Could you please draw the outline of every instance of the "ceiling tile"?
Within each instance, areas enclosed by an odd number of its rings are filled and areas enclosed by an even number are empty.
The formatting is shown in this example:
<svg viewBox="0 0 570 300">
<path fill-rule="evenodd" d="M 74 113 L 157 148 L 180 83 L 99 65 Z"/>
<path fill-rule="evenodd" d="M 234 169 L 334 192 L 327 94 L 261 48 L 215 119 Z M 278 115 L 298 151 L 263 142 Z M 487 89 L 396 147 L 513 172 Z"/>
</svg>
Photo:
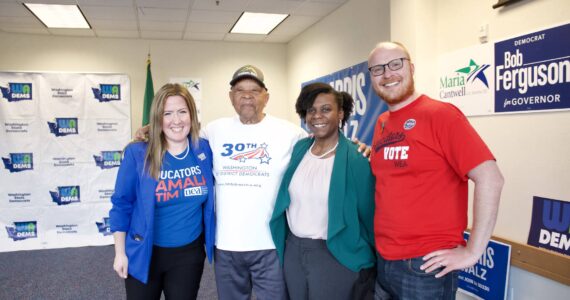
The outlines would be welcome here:
<svg viewBox="0 0 570 300">
<path fill-rule="evenodd" d="M 341 5 L 337 3 L 312 2 L 305 2 L 297 8 L 294 12 L 294 14 L 308 16 L 318 16 L 322 17 L 326 16 L 336 9 Z"/>
<path fill-rule="evenodd" d="M 0 16 L 0 25 L 3 25 L 13 27 L 18 27 L 20 26 L 26 28 L 30 28 L 34 27 L 41 28 L 46 28 L 38 19 L 32 16 L 16 17 L 10 17 Z"/>
<path fill-rule="evenodd" d="M 0 16 L 11 16 L 15 17 L 22 16 L 28 16 L 32 15 L 22 4 L 18 3 L 0 3 Z"/>
<path fill-rule="evenodd" d="M 78 4 L 82 10 L 93 29 L 88 31 L 65 29 L 55 29 L 49 30 L 20 3 L 24 0 L 0 0 L 0 30 L 21 33 L 85 36 L 124 38 L 135 38 L 179 39 L 215 40 L 250 42 L 286 43 L 349 0 L 220 0 L 217 5 L 215 0 L 25 0 L 32 3 Z M 242 12 L 246 10 L 256 12 L 287 13 L 291 15 L 268 36 L 260 35 L 227 34 Z"/>
<path fill-rule="evenodd" d="M 293 15 L 289 17 L 276 28 L 272 31 L 270 35 L 276 34 L 279 35 L 292 35 L 296 36 L 308 28 L 315 23 L 319 21 L 319 18 L 315 16 L 303 16 Z"/>
<path fill-rule="evenodd" d="M 251 0 L 245 9 L 250 12 L 280 13 L 281 14 L 290 14 L 296 10 L 304 1 L 286 0 L 287 1 L 279 0 Z"/>
<path fill-rule="evenodd" d="M 138 30 L 95 30 L 97 36 L 100 37 L 123 38 L 139 38 L 139 34 Z"/>
<path fill-rule="evenodd" d="M 188 14 L 187 10 L 166 8 L 141 7 L 139 7 L 138 10 L 139 20 L 154 21 L 180 21 L 184 22 L 186 19 Z"/>
<path fill-rule="evenodd" d="M 101 19 L 132 20 L 136 20 L 134 7 L 124 7 L 102 6 L 82 6 L 82 10 L 89 22 L 92 19 Z"/>
<path fill-rule="evenodd" d="M 227 11 L 242 12 L 247 4 L 248 4 L 249 0 L 220 0 L 217 6 L 215 0 L 195 0 L 195 1 L 192 7 L 193 10 L 206 10 Z"/>
<path fill-rule="evenodd" d="M 266 35 L 258 34 L 244 34 L 228 33 L 227 35 L 226 33 L 224 40 L 226 41 L 247 42 L 259 42 L 263 41 L 266 37 Z"/>
<path fill-rule="evenodd" d="M 81 29 L 53 28 L 49 28 L 48 31 L 53 34 L 55 35 L 76 36 L 94 37 L 95 36 L 94 32 L 90 29 Z"/>
<path fill-rule="evenodd" d="M 77 1 L 81 6 L 83 9 L 83 6 L 124 6 L 133 7 L 133 1 L 131 0 L 77 0 Z"/>
<path fill-rule="evenodd" d="M 192 0 L 136 0 L 136 5 L 139 7 L 143 7 L 166 8 L 174 8 L 178 9 L 183 8 L 188 8 L 192 6 L 194 1 Z"/>
<path fill-rule="evenodd" d="M 346 2 L 348 2 L 348 0 L 305 0 L 308 2 L 322 2 L 335 3 L 342 4 Z"/>
<path fill-rule="evenodd" d="M 202 10 L 194 10 L 190 12 L 189 21 L 194 22 L 220 23 L 236 23 L 241 13 L 241 12 L 214 11 Z"/>
<path fill-rule="evenodd" d="M 184 39 L 189 40 L 197 40 L 222 41 L 224 38 L 226 34 L 224 33 L 211 33 L 191 32 L 186 32 Z"/>
<path fill-rule="evenodd" d="M 75 5 L 78 3 L 74 0 L 26 0 L 21 2 L 31 3 L 48 4 L 54 4 L 71 5 Z"/>
<path fill-rule="evenodd" d="M 189 23 L 187 27 L 187 31 L 192 32 L 214 33 L 228 33 L 231 28 L 233 24 L 228 23 L 222 24 L 224 23 L 203 23 L 191 22 L 193 23 Z"/>
<path fill-rule="evenodd" d="M 50 34 L 47 30 L 46 28 L 34 28 L 14 27 L 4 27 L 0 26 L 0 31 L 15 33 L 35 34 L 49 35 Z"/>
<path fill-rule="evenodd" d="M 133 30 L 138 30 L 137 22 L 133 20 L 132 21 L 126 20 L 101 20 L 95 19 L 93 20 L 89 20 L 89 22 L 95 30 Z"/>
<path fill-rule="evenodd" d="M 140 29 L 146 31 L 175 31 L 182 32 L 184 28 L 185 24 L 184 22 L 167 22 L 145 21 L 140 21 Z"/>
<path fill-rule="evenodd" d="M 182 37 L 182 31 L 175 32 L 165 31 L 141 31 L 141 34 L 142 38 L 149 39 L 163 39 L 170 40 L 168 39 L 175 40 L 180 40 Z"/>
</svg>

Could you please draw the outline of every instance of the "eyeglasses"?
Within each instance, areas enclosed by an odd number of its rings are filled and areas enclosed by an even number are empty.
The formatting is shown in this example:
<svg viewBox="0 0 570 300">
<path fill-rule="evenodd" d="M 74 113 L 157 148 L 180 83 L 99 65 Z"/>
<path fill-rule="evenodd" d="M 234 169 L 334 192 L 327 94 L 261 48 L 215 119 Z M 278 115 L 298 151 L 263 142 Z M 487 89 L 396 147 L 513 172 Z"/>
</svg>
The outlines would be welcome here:
<svg viewBox="0 0 570 300">
<path fill-rule="evenodd" d="M 407 58 L 399 58 L 392 60 L 386 64 L 379 64 L 368 68 L 369 72 L 374 76 L 380 76 L 384 74 L 386 70 L 387 65 L 390 70 L 394 71 L 398 70 L 402 68 L 404 64 L 403 63 L 404 60 L 410 60 Z"/>
</svg>

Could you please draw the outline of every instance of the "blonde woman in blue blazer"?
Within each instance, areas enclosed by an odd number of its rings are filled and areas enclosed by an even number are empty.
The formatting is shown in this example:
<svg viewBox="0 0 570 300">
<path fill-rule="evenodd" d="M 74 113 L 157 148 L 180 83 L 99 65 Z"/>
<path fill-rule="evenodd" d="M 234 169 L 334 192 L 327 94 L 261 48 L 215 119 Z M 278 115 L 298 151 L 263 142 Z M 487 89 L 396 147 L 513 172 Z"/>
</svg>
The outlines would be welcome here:
<svg viewBox="0 0 570 300">
<path fill-rule="evenodd" d="M 114 193 L 111 199 L 113 206 L 110 212 L 110 225 L 115 241 L 115 257 L 113 267 L 117 274 L 125 280 L 127 299 L 160 299 L 162 293 L 169 299 L 196 299 L 206 254 L 211 263 L 215 231 L 214 194 L 211 150 L 207 141 L 199 138 L 199 127 L 194 100 L 186 88 L 178 84 L 166 84 L 155 94 L 150 114 L 149 141 L 131 143 L 126 147 L 117 178 Z"/>
<path fill-rule="evenodd" d="M 340 132 L 353 110 L 353 99 L 349 94 L 336 92 L 330 85 L 323 83 L 313 83 L 304 87 L 297 100 L 296 110 L 314 136 L 301 140 L 294 147 L 289 166 L 284 175 L 277 198 L 270 224 L 271 233 L 280 259 L 283 266 L 288 293 L 291 299 L 363 299 L 372 297 L 374 285 L 374 269 L 375 257 L 373 227 L 374 203 L 374 181 L 367 158 L 358 153 L 356 147 Z"/>
</svg>

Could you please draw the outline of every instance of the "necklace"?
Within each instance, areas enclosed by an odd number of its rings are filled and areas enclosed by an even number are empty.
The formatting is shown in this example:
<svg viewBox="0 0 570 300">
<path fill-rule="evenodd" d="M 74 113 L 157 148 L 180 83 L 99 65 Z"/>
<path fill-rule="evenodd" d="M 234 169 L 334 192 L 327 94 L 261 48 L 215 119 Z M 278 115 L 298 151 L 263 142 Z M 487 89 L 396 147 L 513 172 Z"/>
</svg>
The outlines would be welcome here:
<svg viewBox="0 0 570 300">
<path fill-rule="evenodd" d="M 310 148 L 309 151 L 315 158 L 320 159 L 331 153 L 336 149 L 338 145 L 338 140 L 337 142 L 334 147 L 333 147 L 321 155 L 318 156 L 312 153 L 313 145 L 314 147 L 315 143 L 314 141 Z"/>
<path fill-rule="evenodd" d="M 189 144 L 188 142 L 186 149 L 186 150 L 183 156 L 181 157 L 176 156 L 178 155 L 172 155 L 175 159 L 180 160 L 182 160 L 186 158 L 189 152 Z"/>
</svg>

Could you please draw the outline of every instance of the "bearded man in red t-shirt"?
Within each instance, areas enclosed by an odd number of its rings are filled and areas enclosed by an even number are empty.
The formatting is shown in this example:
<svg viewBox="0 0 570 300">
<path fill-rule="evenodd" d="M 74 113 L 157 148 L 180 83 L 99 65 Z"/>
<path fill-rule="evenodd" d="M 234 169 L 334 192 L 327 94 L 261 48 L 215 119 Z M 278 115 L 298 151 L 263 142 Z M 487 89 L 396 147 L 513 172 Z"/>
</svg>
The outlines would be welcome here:
<svg viewBox="0 0 570 300">
<path fill-rule="evenodd" d="M 374 91 L 387 103 L 389 110 L 380 116 L 375 127 L 371 156 L 371 167 L 376 178 L 375 241 L 379 254 L 376 299 L 455 299 L 458 270 L 474 265 L 485 250 L 495 225 L 502 186 L 504 181 L 493 155 L 461 111 L 451 104 L 435 100 L 415 91 L 413 78 L 414 67 L 407 49 L 400 43 L 384 42 L 377 45 L 369 55 L 368 64 Z M 467 226 L 468 196 L 468 182 L 470 178 L 474 183 L 473 220 L 471 236 L 467 244 L 463 238 L 463 232 Z"/>
</svg>

